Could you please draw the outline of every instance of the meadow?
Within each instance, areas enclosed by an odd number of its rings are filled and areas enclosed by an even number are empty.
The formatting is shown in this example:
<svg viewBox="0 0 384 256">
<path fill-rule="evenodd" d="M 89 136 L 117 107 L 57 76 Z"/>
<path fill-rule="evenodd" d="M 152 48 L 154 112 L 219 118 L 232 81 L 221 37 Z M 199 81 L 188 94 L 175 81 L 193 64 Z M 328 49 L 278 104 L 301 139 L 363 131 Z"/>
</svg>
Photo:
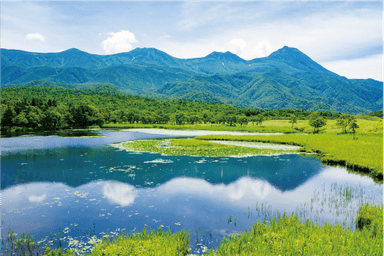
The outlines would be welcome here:
<svg viewBox="0 0 384 256">
<path fill-rule="evenodd" d="M 267 121 L 268 127 L 267 125 L 259 126 L 252 124 L 242 126 L 240 125 L 233 125 L 233 126 L 221 124 L 203 124 L 187 125 L 165 124 L 142 124 L 138 123 L 132 124 L 127 124 L 123 123 L 119 124 L 104 124 L 102 128 L 124 129 L 143 128 L 157 128 L 161 129 L 182 130 L 198 130 L 221 131 L 236 131 L 247 132 L 270 133 L 296 133 L 301 132 L 290 127 L 282 125 L 273 125 L 273 123 L 279 124 L 281 122 L 277 122 Z"/>
<path fill-rule="evenodd" d="M 289 120 L 264 120 L 261 125 L 257 125 L 256 123 L 250 122 L 246 125 L 235 124 L 231 126 L 227 124 L 203 124 L 203 123 L 191 125 L 189 124 L 185 125 L 167 124 L 143 124 L 137 123 L 133 124 L 125 123 L 119 123 L 115 124 L 111 123 L 103 125 L 103 128 L 130 129 L 131 128 L 155 128 L 179 130 L 201 130 L 224 131 L 238 131 L 249 132 L 272 133 L 313 133 L 313 128 L 308 125 L 308 120 L 299 120 L 292 126 Z M 360 128 L 357 130 L 357 134 L 364 134 L 368 133 L 373 134 L 383 134 L 383 119 L 374 116 L 358 115 L 357 118 L 357 123 Z M 342 129 L 336 125 L 336 120 L 326 120 L 327 124 L 320 129 L 320 133 L 342 133 Z"/>
</svg>

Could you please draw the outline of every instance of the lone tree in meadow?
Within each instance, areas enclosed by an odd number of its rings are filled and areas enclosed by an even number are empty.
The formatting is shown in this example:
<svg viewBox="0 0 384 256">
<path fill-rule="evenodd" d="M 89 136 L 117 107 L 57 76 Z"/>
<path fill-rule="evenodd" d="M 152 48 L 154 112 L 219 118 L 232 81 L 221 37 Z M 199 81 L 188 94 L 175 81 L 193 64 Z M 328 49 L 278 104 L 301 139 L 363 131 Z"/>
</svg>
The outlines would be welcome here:
<svg viewBox="0 0 384 256">
<path fill-rule="evenodd" d="M 291 114 L 290 117 L 290 123 L 292 123 L 292 128 L 293 130 L 293 126 L 296 122 L 297 124 L 297 116 L 293 114 Z"/>
<path fill-rule="evenodd" d="M 359 127 L 356 122 L 354 122 L 349 125 L 351 126 L 349 126 L 353 133 L 353 140 L 355 140 L 355 137 L 356 129 L 360 128 Z"/>
<path fill-rule="evenodd" d="M 347 127 L 350 127 L 352 123 L 356 122 L 356 120 L 355 116 L 348 114 L 343 114 L 337 119 L 336 124 L 337 126 L 341 127 L 344 131 L 344 133 L 347 133 Z"/>
<path fill-rule="evenodd" d="M 326 122 L 323 117 L 321 117 L 318 113 L 314 113 L 310 115 L 309 120 L 309 125 L 313 127 L 314 127 L 314 133 L 318 133 L 320 128 L 326 125 Z"/>
</svg>

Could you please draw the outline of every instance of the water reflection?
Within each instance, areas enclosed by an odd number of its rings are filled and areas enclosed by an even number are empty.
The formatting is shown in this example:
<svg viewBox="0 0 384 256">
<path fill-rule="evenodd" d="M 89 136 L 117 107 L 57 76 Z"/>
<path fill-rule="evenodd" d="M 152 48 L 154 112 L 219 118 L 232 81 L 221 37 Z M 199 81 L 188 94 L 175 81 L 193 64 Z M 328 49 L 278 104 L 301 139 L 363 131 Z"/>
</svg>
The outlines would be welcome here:
<svg viewBox="0 0 384 256">
<path fill-rule="evenodd" d="M 329 189 L 324 188 L 330 181 L 337 182 L 339 186 L 347 186 L 360 195 L 359 189 L 365 190 L 361 198 L 357 196 L 344 207 L 354 210 L 352 214 L 356 215 L 357 205 L 362 202 L 382 204 L 382 186 L 374 183 L 369 178 L 347 173 L 344 169 L 327 167 L 322 170 L 318 175 L 292 190 L 282 191 L 265 180 L 248 176 L 244 176 L 228 184 L 212 184 L 201 178 L 180 177 L 172 179 L 154 188 L 138 188 L 130 184 L 116 181 L 93 181 L 76 188 L 71 187 L 61 183 L 37 182 L 13 186 L 2 191 L 4 200 L 3 215 L 3 230 L 11 229 L 17 233 L 29 232 L 40 240 L 49 233 L 51 228 L 59 227 L 68 228 L 68 237 L 79 237 L 85 228 L 91 227 L 94 219 L 97 227 L 97 233 L 108 232 L 117 228 L 129 230 L 140 230 L 145 226 L 152 228 L 158 228 L 160 224 L 173 230 L 185 229 L 194 234 L 197 229 L 206 230 L 213 229 L 213 239 L 209 246 L 217 246 L 223 235 L 239 232 L 252 225 L 255 220 L 262 220 L 264 216 L 257 215 L 257 209 L 255 205 L 268 202 L 268 210 L 275 214 L 279 212 L 297 212 L 297 206 L 301 204 L 310 204 L 315 194 L 319 191 L 330 198 L 332 194 Z M 323 205 L 319 203 L 307 217 L 313 220 L 329 221 L 333 223 L 341 222 L 347 218 L 343 214 L 336 216 L 329 205 Z M 335 172 L 346 179 L 337 180 L 333 178 Z M 236 219 L 236 224 L 227 222 L 229 215 Z M 352 226 L 354 218 L 350 217 L 346 224 Z M 322 212 L 314 212 L 321 207 Z"/>
<path fill-rule="evenodd" d="M 135 187 L 131 185 L 129 185 L 119 182 L 108 182 L 103 186 L 102 190 L 102 194 L 112 203 L 117 204 L 123 207 L 131 205 L 134 203 L 136 195 L 135 192 Z"/>
<path fill-rule="evenodd" d="M 262 220 L 266 217 L 283 211 L 300 213 L 301 217 L 320 222 L 328 221 L 335 223 L 345 220 L 352 227 L 359 204 L 366 202 L 382 204 L 383 197 L 382 185 L 376 184 L 372 179 L 349 173 L 343 168 L 322 166 L 318 158 L 295 155 L 244 157 L 246 158 L 220 158 L 177 156 L 164 156 L 157 154 L 128 152 L 111 147 L 109 143 L 130 139 L 140 139 L 152 135 L 128 133 L 107 132 L 105 138 L 81 139 L 74 139 L 43 137 L 6 138 L 1 158 L 2 214 L 2 227 L 5 232 L 10 228 L 17 233 L 28 232 L 39 240 L 49 235 L 52 227 L 56 233 L 59 227 L 66 230 L 64 243 L 69 241 L 71 236 L 88 241 L 83 231 L 96 223 L 96 232 L 100 238 L 103 234 L 116 230 L 139 231 L 145 226 L 154 230 L 161 225 L 175 231 L 183 229 L 191 232 L 191 246 L 196 253 L 198 247 L 193 236 L 197 230 L 206 231 L 212 230 L 212 236 L 207 243 L 208 247 L 217 246 L 223 236 L 243 231 L 254 224 L 255 220 Z M 346 201 L 341 192 L 347 187 L 353 191 L 351 197 Z M 16 145 L 12 145 L 11 139 L 18 139 Z"/>
<path fill-rule="evenodd" d="M 3 189 L 18 184 L 39 181 L 52 181 L 61 182 L 75 188 L 94 180 L 111 180 L 124 182 L 135 186 L 148 187 L 154 187 L 159 184 L 163 184 L 176 177 L 186 177 L 201 178 L 212 184 L 229 184 L 243 176 L 248 176 L 265 180 L 282 191 L 291 190 L 315 176 L 323 167 L 318 159 L 310 157 L 305 158 L 298 155 L 269 156 L 263 156 L 240 158 L 212 158 L 181 156 L 163 156 L 158 154 L 126 152 L 106 145 L 97 147 L 74 146 L 49 149 L 36 149 L 28 151 L 14 152 L 4 152 L 2 156 L 2 165 L 1 184 Z"/>
</svg>

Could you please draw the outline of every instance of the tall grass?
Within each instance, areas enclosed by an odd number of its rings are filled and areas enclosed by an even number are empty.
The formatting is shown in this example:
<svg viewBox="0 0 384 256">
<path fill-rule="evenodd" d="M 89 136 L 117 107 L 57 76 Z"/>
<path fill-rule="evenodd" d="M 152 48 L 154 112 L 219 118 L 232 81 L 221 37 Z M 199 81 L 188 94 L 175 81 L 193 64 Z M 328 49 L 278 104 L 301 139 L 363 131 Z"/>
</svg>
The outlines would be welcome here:
<svg viewBox="0 0 384 256">
<path fill-rule="evenodd" d="M 323 163 L 330 164 L 335 164 L 348 167 L 349 168 L 356 171 L 368 173 L 372 176 L 382 181 L 383 177 L 383 135 L 359 135 L 358 140 L 353 140 L 352 135 L 346 134 L 309 134 L 307 135 L 277 135 L 269 136 L 249 135 L 245 136 L 231 135 L 211 135 L 196 137 L 196 139 L 207 140 L 219 140 L 242 141 L 264 142 L 296 145 L 303 146 L 302 151 L 319 153 L 321 155 Z"/>
<path fill-rule="evenodd" d="M 90 253 L 85 253 L 79 250 L 73 249 L 64 249 L 62 245 L 56 244 L 57 249 L 52 248 L 55 242 L 60 242 L 60 232 L 53 234 L 52 240 L 45 242 L 37 242 L 27 234 L 26 238 L 24 233 L 18 236 L 9 230 L 6 238 L 8 242 L 4 243 L 4 237 L 2 238 L 3 246 L 2 252 L 6 255 L 30 256 L 34 255 L 49 256 L 67 256 L 86 255 L 95 256 L 108 255 L 112 256 L 119 255 L 186 255 L 190 252 L 189 246 L 189 234 L 183 230 L 172 234 L 170 229 L 164 233 L 160 226 L 158 230 L 147 230 L 144 228 L 141 233 L 133 233 L 126 235 L 123 232 L 112 240 L 108 235 L 101 239 L 89 238 L 94 240 L 94 246 Z M 58 239 L 54 239 L 56 235 Z"/>
<path fill-rule="evenodd" d="M 100 243 L 95 245 L 95 247 L 89 255 L 92 256 L 104 256 L 111 255 L 109 256 L 124 255 L 154 255 L 152 256 L 161 255 L 185 255 L 189 254 L 189 233 L 182 231 L 172 234 L 170 228 L 166 233 L 159 227 L 158 231 L 152 230 L 147 231 L 145 227 L 140 234 L 131 234 L 125 237 L 124 233 L 119 236 L 112 241 L 109 238 L 104 240 Z"/>
<path fill-rule="evenodd" d="M 295 213 L 288 217 L 285 213 L 281 218 L 276 219 L 276 216 L 269 224 L 266 219 L 262 222 L 255 222 L 254 226 L 247 232 L 242 232 L 240 236 L 232 235 L 229 239 L 224 238 L 218 248 L 207 251 L 204 255 L 213 255 L 217 256 L 222 255 L 349 255 L 383 255 L 383 227 L 382 223 L 383 213 L 383 207 L 372 206 L 363 206 L 359 209 L 366 209 L 363 207 L 369 207 L 372 220 L 382 224 L 373 226 L 367 225 L 355 232 L 351 232 L 348 227 L 346 228 L 338 224 L 334 225 L 326 223 L 321 227 L 307 220 L 303 224 Z M 364 210 L 361 210 L 361 215 L 365 214 Z"/>
</svg>

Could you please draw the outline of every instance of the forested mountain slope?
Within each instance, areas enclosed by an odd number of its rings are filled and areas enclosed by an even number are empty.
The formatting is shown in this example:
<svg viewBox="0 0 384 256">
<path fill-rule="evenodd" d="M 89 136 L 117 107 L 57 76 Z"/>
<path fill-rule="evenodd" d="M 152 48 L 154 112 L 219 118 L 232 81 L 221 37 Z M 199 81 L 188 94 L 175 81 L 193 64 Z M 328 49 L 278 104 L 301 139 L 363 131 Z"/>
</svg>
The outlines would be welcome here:
<svg viewBox="0 0 384 256">
<path fill-rule="evenodd" d="M 349 79 L 340 76 L 326 69 L 297 49 L 285 46 L 267 57 L 247 61 L 229 52 L 222 53 L 214 52 L 202 58 L 186 59 L 179 59 L 153 48 L 138 48 L 129 52 L 110 55 L 101 55 L 91 54 L 75 49 L 71 49 L 57 53 L 35 53 L 16 50 L 1 49 L 1 71 L 2 87 L 17 85 L 46 85 L 47 81 L 53 82 L 52 86 L 58 86 L 65 88 L 91 89 L 101 84 L 109 84 L 125 94 L 165 99 L 182 99 L 194 101 L 223 103 L 241 107 L 247 107 L 268 109 L 295 108 L 310 110 L 322 110 L 334 112 L 356 113 L 377 111 L 382 109 L 383 97 L 383 91 L 382 82 L 369 79 Z"/>
</svg>

